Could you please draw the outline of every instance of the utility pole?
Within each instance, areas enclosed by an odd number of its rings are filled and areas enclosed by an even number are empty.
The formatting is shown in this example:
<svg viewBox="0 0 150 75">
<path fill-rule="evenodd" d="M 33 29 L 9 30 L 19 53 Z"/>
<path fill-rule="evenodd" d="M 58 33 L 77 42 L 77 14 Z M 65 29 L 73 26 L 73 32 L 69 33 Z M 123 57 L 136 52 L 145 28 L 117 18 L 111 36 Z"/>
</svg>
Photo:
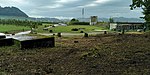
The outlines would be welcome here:
<svg viewBox="0 0 150 75">
<path fill-rule="evenodd" d="M 84 19 L 85 10 L 86 9 L 82 8 L 82 19 Z"/>
</svg>

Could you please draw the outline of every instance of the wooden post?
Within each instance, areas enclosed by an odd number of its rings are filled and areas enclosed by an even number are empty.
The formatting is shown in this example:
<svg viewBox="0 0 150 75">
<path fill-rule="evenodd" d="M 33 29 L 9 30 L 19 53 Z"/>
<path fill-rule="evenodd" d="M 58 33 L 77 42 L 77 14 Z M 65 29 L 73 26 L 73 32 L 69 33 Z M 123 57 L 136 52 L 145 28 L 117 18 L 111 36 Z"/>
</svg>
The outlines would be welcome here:
<svg viewBox="0 0 150 75">
<path fill-rule="evenodd" d="M 88 37 L 88 33 L 86 33 L 85 32 L 84 37 Z"/>
<path fill-rule="evenodd" d="M 61 33 L 58 33 L 57 36 L 60 37 L 61 37 Z"/>
<path fill-rule="evenodd" d="M 125 29 L 123 27 L 122 34 L 126 33 L 125 32 Z"/>
<path fill-rule="evenodd" d="M 104 34 L 107 34 L 107 31 L 104 31 Z"/>
</svg>

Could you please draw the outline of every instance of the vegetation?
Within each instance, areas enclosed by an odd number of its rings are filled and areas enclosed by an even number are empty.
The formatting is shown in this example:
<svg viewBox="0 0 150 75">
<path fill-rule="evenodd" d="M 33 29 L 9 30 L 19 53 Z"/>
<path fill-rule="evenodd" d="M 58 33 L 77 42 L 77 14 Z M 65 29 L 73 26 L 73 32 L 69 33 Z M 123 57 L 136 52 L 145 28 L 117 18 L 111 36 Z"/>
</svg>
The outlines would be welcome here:
<svg viewBox="0 0 150 75">
<path fill-rule="evenodd" d="M 54 48 L 47 48 L 35 49 L 21 50 L 15 46 L 7 47 L 0 47 L 0 56 L 1 54 L 0 61 L 1 59 L 0 66 L 1 66 L 0 70 L 0 74 L 5 75 L 10 75 L 8 74 L 17 75 L 66 75 L 70 74 L 71 75 L 119 75 L 149 75 L 150 73 L 150 45 L 149 47 L 150 41 L 150 34 L 136 34 L 114 35 L 110 35 L 106 34 L 108 35 L 101 35 L 93 36 L 86 38 L 77 37 L 73 38 L 56 38 L 56 47 Z"/>
<path fill-rule="evenodd" d="M 37 27 L 43 24 L 40 22 L 30 21 L 26 20 L 22 20 L 10 19 L 0 19 L 0 32 L 13 33 L 21 31 L 30 30 L 32 29 L 30 28 L 39 28 Z"/>
<path fill-rule="evenodd" d="M 68 24 L 72 25 L 90 25 L 90 23 L 88 22 L 73 22 Z"/>
<path fill-rule="evenodd" d="M 90 25 L 89 22 L 72 22 L 70 23 L 68 24 L 70 25 Z"/>
<path fill-rule="evenodd" d="M 72 18 L 70 22 L 79 22 L 79 20 L 78 20 L 74 18 L 73 19 Z"/>
<path fill-rule="evenodd" d="M 109 21 L 110 23 L 114 23 L 114 19 L 113 18 L 109 18 Z"/>
<path fill-rule="evenodd" d="M 0 24 L 4 25 L 8 25 L 6 24 L 11 25 L 24 26 L 31 26 L 38 25 L 42 25 L 42 23 L 41 22 L 37 22 L 25 20 L 21 20 L 11 19 L 0 19 Z"/>
<path fill-rule="evenodd" d="M 79 20 L 75 19 L 74 17 L 69 23 L 69 25 L 89 25 L 89 22 L 79 22 Z"/>
<path fill-rule="evenodd" d="M 0 32 L 8 33 L 12 33 L 21 31 L 30 30 L 30 27 L 25 26 L 21 26 L 11 25 L 1 25 L 0 23 Z"/>
<path fill-rule="evenodd" d="M 79 33 L 81 31 L 89 32 L 93 32 L 95 30 L 101 30 L 106 29 L 100 26 L 96 26 L 84 25 L 77 25 L 63 26 L 59 26 L 48 28 L 48 30 L 42 30 L 45 28 L 45 24 L 44 26 L 39 26 L 39 29 L 38 27 L 37 32 L 44 33 L 42 32 L 46 33 L 44 32 L 49 33 L 49 30 L 52 30 L 54 34 L 55 33 L 62 32 L 62 33 L 64 32 L 68 32 L 71 33 L 69 32 L 74 33 Z M 79 29 L 76 31 L 72 31 L 72 29 Z"/>
</svg>

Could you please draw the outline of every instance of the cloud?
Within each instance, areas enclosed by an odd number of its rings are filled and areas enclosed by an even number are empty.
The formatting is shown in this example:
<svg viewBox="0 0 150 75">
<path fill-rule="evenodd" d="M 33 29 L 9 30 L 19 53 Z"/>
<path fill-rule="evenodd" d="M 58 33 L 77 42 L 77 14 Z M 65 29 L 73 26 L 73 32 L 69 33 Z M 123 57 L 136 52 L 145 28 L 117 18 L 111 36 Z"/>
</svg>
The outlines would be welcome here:
<svg viewBox="0 0 150 75">
<path fill-rule="evenodd" d="M 97 0 L 93 2 L 96 3 L 104 3 L 108 1 L 112 1 L 110 0 Z"/>
<path fill-rule="evenodd" d="M 84 8 L 85 8 L 85 17 L 90 17 L 92 15 L 96 15 L 102 17 L 118 16 L 125 17 L 140 17 L 142 14 L 140 9 L 137 9 L 133 11 L 131 11 L 129 5 L 131 4 L 131 0 L 0 0 L 0 6 L 14 6 L 19 8 L 30 16 L 35 16 L 52 17 L 60 16 L 63 17 L 81 17 L 81 9 Z"/>
<path fill-rule="evenodd" d="M 56 3 L 69 3 L 77 1 L 80 1 L 78 0 L 68 0 L 70 1 L 66 0 L 57 0 Z"/>
<path fill-rule="evenodd" d="M 18 5 L 17 4 L 27 3 L 23 0 L 0 0 L 0 5 L 6 6 L 9 5 L 16 5 L 14 4 Z"/>
<path fill-rule="evenodd" d="M 104 4 L 110 1 L 113 1 L 111 0 L 94 0 L 96 1 L 92 1 L 91 3 L 81 6 L 78 6 L 82 8 L 89 7 L 93 7 L 97 6 L 101 4 Z"/>
<path fill-rule="evenodd" d="M 45 5 L 38 8 L 47 9 L 55 9 L 63 7 L 68 4 L 70 4 L 78 1 L 80 0 L 68 0 L 70 1 L 66 0 L 57 0 L 52 2 L 54 3 L 52 4 L 50 3 L 49 5 Z"/>
<path fill-rule="evenodd" d="M 63 7 L 63 5 L 61 4 L 53 4 L 55 5 L 45 6 L 40 7 L 40 8 L 53 9 Z"/>
</svg>

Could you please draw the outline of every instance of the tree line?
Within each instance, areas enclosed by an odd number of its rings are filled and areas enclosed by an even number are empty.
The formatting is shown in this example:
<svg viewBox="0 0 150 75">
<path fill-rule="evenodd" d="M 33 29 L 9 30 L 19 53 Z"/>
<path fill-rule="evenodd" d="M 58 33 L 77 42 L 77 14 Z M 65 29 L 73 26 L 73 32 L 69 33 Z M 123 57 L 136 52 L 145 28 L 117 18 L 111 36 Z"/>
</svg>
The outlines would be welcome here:
<svg viewBox="0 0 150 75">
<path fill-rule="evenodd" d="M 11 25 L 24 26 L 30 26 L 31 27 L 32 26 L 34 28 L 39 25 L 43 25 L 42 24 L 41 22 L 30 21 L 26 20 L 22 20 L 10 19 L 0 19 L 0 24 L 3 25 Z"/>
<path fill-rule="evenodd" d="M 72 18 L 68 24 L 71 25 L 90 25 L 90 23 L 88 22 L 81 22 L 77 19 L 73 18 L 73 20 Z"/>
</svg>

